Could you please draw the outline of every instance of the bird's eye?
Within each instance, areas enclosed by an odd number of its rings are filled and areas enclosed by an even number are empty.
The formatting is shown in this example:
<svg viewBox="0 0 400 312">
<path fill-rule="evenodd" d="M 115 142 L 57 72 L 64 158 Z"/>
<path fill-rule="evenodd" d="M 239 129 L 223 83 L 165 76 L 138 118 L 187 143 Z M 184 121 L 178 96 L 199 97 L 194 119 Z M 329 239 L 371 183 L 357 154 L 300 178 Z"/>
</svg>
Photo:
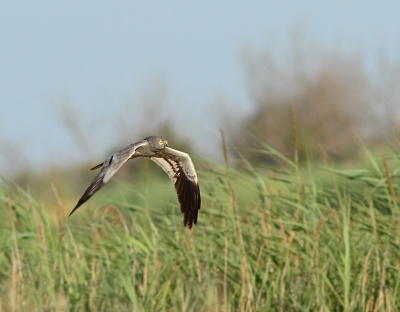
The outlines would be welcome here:
<svg viewBox="0 0 400 312">
<path fill-rule="evenodd" d="M 160 138 L 159 143 L 162 144 L 163 142 L 162 138 L 161 140 Z"/>
</svg>

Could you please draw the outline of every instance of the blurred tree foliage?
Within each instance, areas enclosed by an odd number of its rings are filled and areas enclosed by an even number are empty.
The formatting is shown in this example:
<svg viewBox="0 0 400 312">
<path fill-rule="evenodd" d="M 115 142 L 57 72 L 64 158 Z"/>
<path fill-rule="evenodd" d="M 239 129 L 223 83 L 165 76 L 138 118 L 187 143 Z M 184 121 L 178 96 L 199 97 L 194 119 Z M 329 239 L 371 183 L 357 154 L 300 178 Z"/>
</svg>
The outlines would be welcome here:
<svg viewBox="0 0 400 312">
<path fill-rule="evenodd" d="M 375 96 L 378 87 L 369 76 L 361 58 L 338 55 L 313 59 L 314 54 L 308 53 L 306 58 L 300 53 L 295 54 L 292 65 L 288 64 L 280 65 L 267 53 L 257 55 L 247 53 L 245 60 L 245 66 L 249 92 L 254 108 L 254 113 L 243 118 L 237 127 L 231 130 L 231 136 L 237 151 L 252 162 L 272 164 L 274 160 L 266 154 L 256 151 L 261 148 L 259 140 L 287 155 L 293 155 L 294 149 L 293 120 L 296 115 L 296 132 L 298 144 L 298 154 L 301 159 L 310 154 L 314 159 L 321 157 L 320 144 L 331 158 L 339 161 L 354 157 L 358 153 L 360 137 L 365 143 L 381 141 L 393 127 L 399 128 L 398 124 L 389 124 L 385 118 L 380 118 L 384 115 L 376 112 L 383 109 Z"/>
</svg>

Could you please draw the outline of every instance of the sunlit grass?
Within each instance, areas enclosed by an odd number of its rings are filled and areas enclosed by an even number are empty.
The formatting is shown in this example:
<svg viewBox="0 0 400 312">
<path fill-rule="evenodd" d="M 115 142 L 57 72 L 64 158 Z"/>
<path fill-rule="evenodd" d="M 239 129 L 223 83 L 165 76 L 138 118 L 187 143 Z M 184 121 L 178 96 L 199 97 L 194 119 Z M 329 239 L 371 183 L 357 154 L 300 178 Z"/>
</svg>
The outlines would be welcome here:
<svg viewBox="0 0 400 312">
<path fill-rule="evenodd" d="M 203 202 L 197 225 L 190 231 L 184 228 L 173 188 L 169 180 L 158 175 L 149 174 L 147 183 L 132 183 L 117 181 L 67 219 L 70 210 L 60 198 L 56 187 L 51 188 L 57 205 L 44 209 L 28 192 L 7 181 L 0 191 L 0 269 L 0 310 L 7 311 L 266 311 L 274 310 L 283 311 L 353 311 L 396 310 L 400 309 L 399 230 L 398 192 L 400 160 L 395 153 L 369 157 L 369 167 L 347 170 L 333 169 L 330 165 L 318 166 L 308 163 L 302 166 L 267 148 L 286 164 L 280 169 L 254 168 L 243 160 L 241 171 L 206 161 L 199 175 Z M 96 206 L 101 201 L 110 205 Z"/>
</svg>

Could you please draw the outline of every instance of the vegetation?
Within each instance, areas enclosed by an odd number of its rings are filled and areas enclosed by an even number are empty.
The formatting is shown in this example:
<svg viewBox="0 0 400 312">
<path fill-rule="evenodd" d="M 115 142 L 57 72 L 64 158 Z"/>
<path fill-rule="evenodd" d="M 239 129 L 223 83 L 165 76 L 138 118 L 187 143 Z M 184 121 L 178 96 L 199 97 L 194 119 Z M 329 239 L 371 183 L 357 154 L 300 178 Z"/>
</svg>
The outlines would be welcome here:
<svg viewBox="0 0 400 312">
<path fill-rule="evenodd" d="M 400 129 L 398 97 L 399 74 L 392 70 L 385 70 L 384 66 L 373 71 L 369 70 L 367 64 L 361 56 L 349 56 L 342 53 L 318 53 L 304 44 L 293 48 L 292 56 L 281 63 L 265 50 L 260 53 L 247 53 L 245 59 L 245 68 L 249 97 L 253 107 L 252 113 L 246 115 L 233 124 L 230 131 L 232 144 L 252 163 L 273 165 L 274 158 L 256 152 L 261 146 L 254 137 L 268 144 L 286 155 L 292 155 L 292 129 L 287 126 L 291 122 L 294 110 L 297 116 L 298 136 L 299 140 L 298 149 L 299 158 L 304 160 L 311 155 L 315 160 L 321 157 L 318 146 L 322 144 L 329 157 L 337 161 L 346 161 L 358 157 L 362 152 L 357 143 L 360 137 L 370 147 L 375 148 L 380 147 Z"/>
<path fill-rule="evenodd" d="M 0 311 L 303 311 L 394 311 L 400 309 L 400 279 L 399 258 L 400 218 L 398 209 L 400 158 L 396 150 L 375 156 L 365 149 L 367 163 L 360 169 L 339 170 L 325 157 L 325 165 L 307 162 L 299 166 L 296 154 L 293 161 L 265 145 L 259 152 L 279 160 L 283 165 L 279 169 L 255 167 L 242 158 L 243 170 L 238 171 L 229 166 L 225 148 L 225 167 L 203 159 L 199 175 L 203 202 L 198 223 L 191 232 L 184 228 L 172 186 L 165 176 L 146 171 L 136 179 L 150 181 L 133 186 L 120 181 L 110 185 L 119 189 L 113 198 L 104 197 L 114 193 L 108 188 L 67 219 L 70 208 L 61 200 L 56 187 L 51 187 L 58 204 L 47 208 L 35 200 L 30 193 L 6 180 L 0 188 Z M 92 205 L 101 202 L 112 202 L 113 206 Z"/>
</svg>

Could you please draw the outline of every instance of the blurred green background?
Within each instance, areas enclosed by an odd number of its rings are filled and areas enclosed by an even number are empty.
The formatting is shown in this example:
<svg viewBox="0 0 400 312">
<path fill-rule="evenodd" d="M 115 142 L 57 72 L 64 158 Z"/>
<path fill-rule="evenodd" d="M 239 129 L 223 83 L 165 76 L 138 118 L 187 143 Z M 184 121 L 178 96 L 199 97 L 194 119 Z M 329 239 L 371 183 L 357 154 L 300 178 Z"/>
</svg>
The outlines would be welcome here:
<svg viewBox="0 0 400 312">
<path fill-rule="evenodd" d="M 398 4 L 390 1 L 378 5 L 373 2 L 281 2 L 277 4 L 254 1 L 247 4 L 220 3 L 184 4 L 178 1 L 155 5 L 136 2 L 82 4 L 73 1 L 68 4 L 45 3 L 5 5 L 0 17 L 2 69 L 0 73 L 0 311 L 373 311 L 395 311 L 400 308 L 399 269 L 399 217 L 400 81 L 398 51 Z M 111 181 L 69 218 L 67 216 L 96 174 L 89 169 L 123 147 L 150 135 L 166 135 L 170 146 L 191 154 L 198 174 L 203 204 L 193 230 L 184 229 L 176 195 L 167 174 L 146 158 L 126 163 Z"/>
</svg>

